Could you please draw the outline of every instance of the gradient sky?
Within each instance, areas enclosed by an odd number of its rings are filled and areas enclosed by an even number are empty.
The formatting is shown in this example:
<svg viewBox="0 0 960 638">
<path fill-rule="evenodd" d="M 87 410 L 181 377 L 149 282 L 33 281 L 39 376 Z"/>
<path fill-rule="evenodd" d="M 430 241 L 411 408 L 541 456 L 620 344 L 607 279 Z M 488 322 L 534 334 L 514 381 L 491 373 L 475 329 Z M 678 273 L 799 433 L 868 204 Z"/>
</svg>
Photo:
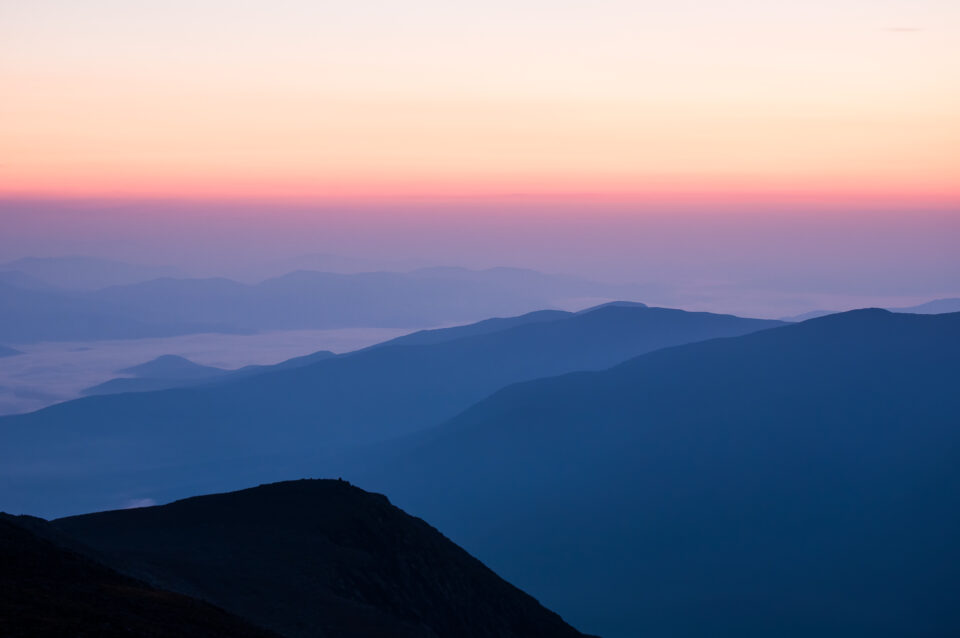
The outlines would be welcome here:
<svg viewBox="0 0 960 638">
<path fill-rule="evenodd" d="M 669 0 L 492 0 L 464 3 L 429 0 L 331 2 L 312 0 L 143 0 L 0 0 L 0 197 L 247 197 L 339 200 L 523 195 L 701 202 L 792 199 L 837 205 L 943 206 L 960 200 L 960 4 L 954 0 Z"/>
<path fill-rule="evenodd" d="M 0 0 L 0 261 L 31 255 L 83 254 L 184 266 L 189 273 L 238 275 L 255 262 L 321 251 L 408 265 L 520 266 L 664 286 L 661 303 L 770 315 L 824 307 L 897 305 L 960 293 L 960 4 L 957 0 L 639 0 L 333 1 L 303 0 Z"/>
</svg>

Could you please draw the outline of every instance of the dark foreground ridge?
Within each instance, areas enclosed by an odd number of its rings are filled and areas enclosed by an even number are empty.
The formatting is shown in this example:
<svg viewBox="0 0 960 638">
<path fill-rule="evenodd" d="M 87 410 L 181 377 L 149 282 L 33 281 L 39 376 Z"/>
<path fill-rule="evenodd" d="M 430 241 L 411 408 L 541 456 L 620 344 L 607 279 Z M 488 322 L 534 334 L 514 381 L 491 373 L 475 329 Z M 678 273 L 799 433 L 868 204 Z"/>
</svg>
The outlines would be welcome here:
<svg viewBox="0 0 960 638">
<path fill-rule="evenodd" d="M 49 526 L 41 520 L 0 514 L 0 632 L 4 638 L 61 638 L 69 636 L 171 638 L 269 638 L 274 635 L 209 604 L 167 591 L 159 590 L 112 570 L 35 532 Z"/>
<path fill-rule="evenodd" d="M 337 480 L 301 480 L 260 486 L 242 491 L 191 498 L 158 507 L 113 511 L 59 519 L 52 525 L 160 587 L 201 598 L 285 636 L 434 638 L 527 637 L 560 638 L 582 636 L 562 619 L 504 580 L 419 518 L 409 516 L 382 497 Z"/>
</svg>

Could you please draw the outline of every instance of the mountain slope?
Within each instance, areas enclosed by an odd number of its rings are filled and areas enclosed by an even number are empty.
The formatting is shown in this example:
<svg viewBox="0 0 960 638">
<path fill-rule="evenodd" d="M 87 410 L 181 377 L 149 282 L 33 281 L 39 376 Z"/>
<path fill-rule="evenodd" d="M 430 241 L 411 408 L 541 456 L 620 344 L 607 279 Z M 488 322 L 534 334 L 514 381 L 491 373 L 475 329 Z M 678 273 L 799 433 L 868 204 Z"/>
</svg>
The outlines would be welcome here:
<svg viewBox="0 0 960 638">
<path fill-rule="evenodd" d="M 323 360 L 295 369 L 279 369 L 246 378 L 216 380 L 213 384 L 161 392 L 93 397 L 56 405 L 31 414 L 0 418 L 0 476 L 6 479 L 0 487 L 0 507 L 46 515 L 118 507 L 131 498 L 167 499 L 201 491 L 228 489 L 253 481 L 284 478 L 279 457 L 301 456 L 305 463 L 295 472 L 308 471 L 328 456 L 351 446 L 373 443 L 414 432 L 442 422 L 509 383 L 577 370 L 601 369 L 657 348 L 724 335 L 738 335 L 780 324 L 776 322 L 658 308 L 610 306 L 556 320 L 520 324 L 500 331 L 423 345 L 387 345 Z M 165 483 L 184 491 L 170 493 L 158 491 Z M 256 457 L 274 474 L 261 475 Z"/>
<path fill-rule="evenodd" d="M 388 345 L 426 345 L 440 343 L 466 337 L 475 336 L 497 332 L 522 325 L 556 320 L 570 317 L 573 313 L 557 310 L 540 310 L 513 317 L 488 319 L 470 324 L 445 328 L 422 330 L 398 337 L 384 343 L 371 346 L 373 348 Z"/>
<path fill-rule="evenodd" d="M 560 618 L 499 577 L 420 519 L 408 516 L 382 496 L 365 492 L 342 481 L 302 480 L 263 486 L 232 493 L 191 498 L 164 506 L 93 514 L 54 521 L 57 528 L 103 553 L 111 555 L 167 587 L 201 597 L 291 638 L 320 636 L 357 638 L 387 636 L 401 638 L 572 637 L 581 635 Z"/>
<path fill-rule="evenodd" d="M 181 357 L 170 355 L 165 355 L 151 361 L 119 371 L 136 376 L 115 378 L 83 390 L 82 395 L 91 396 L 137 392 L 150 392 L 208 384 L 220 381 L 232 381 L 265 373 L 298 368 L 335 357 L 332 351 L 318 351 L 307 355 L 292 358 L 276 364 L 255 364 L 232 370 L 200 365 Z"/>
<path fill-rule="evenodd" d="M 87 396 L 133 392 L 156 391 L 202 383 L 231 373 L 231 371 L 210 366 L 201 365 L 177 355 L 163 355 L 150 361 L 117 371 L 119 373 L 131 376 L 112 379 L 83 390 L 83 394 Z"/>
<path fill-rule="evenodd" d="M 66 636 L 96 636 L 106 638 L 137 636 L 148 638 L 268 638 L 274 635 L 209 604 L 167 591 L 159 590 L 120 574 L 104 565 L 35 533 L 36 528 L 48 527 L 40 520 L 31 521 L 0 514 L 0 618 L 0 634 L 7 638 L 60 638 Z"/>
<path fill-rule="evenodd" d="M 119 373 L 141 378 L 170 379 L 182 379 L 207 378 L 223 374 L 225 370 L 218 368 L 198 364 L 183 357 L 175 355 L 163 355 L 145 363 L 126 368 L 118 371 Z"/>
<path fill-rule="evenodd" d="M 159 391 L 190 386 L 207 381 L 210 378 L 193 378 L 183 379 L 161 378 L 121 378 L 112 379 L 81 390 L 82 396 L 94 396 L 129 393 L 138 393 Z"/>
<path fill-rule="evenodd" d="M 504 576 L 534 594 L 577 625 L 610 638 L 637 636 L 948 636 L 960 633 L 960 508 L 960 315 L 910 315 L 863 309 L 735 338 L 719 339 L 651 352 L 603 372 L 579 373 L 510 386 L 400 450 L 380 468 L 346 474 L 387 493 L 406 510 L 425 517 Z M 592 584 L 589 597 L 582 593 L 583 582 Z"/>
</svg>

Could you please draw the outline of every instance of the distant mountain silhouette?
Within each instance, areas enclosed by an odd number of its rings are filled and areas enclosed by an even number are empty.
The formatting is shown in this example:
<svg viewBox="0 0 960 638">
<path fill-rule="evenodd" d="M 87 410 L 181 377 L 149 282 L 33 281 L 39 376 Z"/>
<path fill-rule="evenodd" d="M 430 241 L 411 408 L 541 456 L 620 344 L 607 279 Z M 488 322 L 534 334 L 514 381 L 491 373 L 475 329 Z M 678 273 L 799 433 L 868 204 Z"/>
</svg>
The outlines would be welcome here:
<svg viewBox="0 0 960 638">
<path fill-rule="evenodd" d="M 184 357 L 176 355 L 163 355 L 148 362 L 119 370 L 118 373 L 129 375 L 140 378 L 151 378 L 160 379 L 167 378 L 176 379 L 207 378 L 220 375 L 227 371 L 222 369 L 198 364 Z"/>
<path fill-rule="evenodd" d="M 405 272 L 415 269 L 420 264 L 416 262 L 385 259 L 354 257 L 328 253 L 312 253 L 280 258 L 260 263 L 246 261 L 242 267 L 247 277 L 257 281 L 295 271 L 305 270 L 349 274 L 380 271 Z"/>
<path fill-rule="evenodd" d="M 254 626 L 207 603 L 149 586 L 142 582 L 123 575 L 64 544 L 63 534 L 41 520 L 0 514 L 0 632 L 4 638 L 63 638 L 69 636 L 93 636 L 105 638 L 140 636 L 155 638 L 276 638 L 275 634 Z"/>
<path fill-rule="evenodd" d="M 30 290 L 54 290 L 56 287 L 26 273 L 16 270 L 4 270 L 0 269 L 0 284 L 12 286 Z"/>
<path fill-rule="evenodd" d="M 236 370 L 230 371 L 230 378 L 235 378 L 243 374 L 248 374 L 264 372 L 294 369 L 304 367 L 322 361 L 336 357 L 337 355 L 331 351 L 318 351 L 313 353 L 289 359 L 276 364 L 262 365 L 249 365 Z"/>
<path fill-rule="evenodd" d="M 614 284 L 602 283 L 568 275 L 542 273 L 534 270 L 509 267 L 498 267 L 481 270 L 474 270 L 458 267 L 432 267 L 411 271 L 409 275 L 429 279 L 447 279 L 455 281 L 468 282 L 474 285 L 494 286 L 525 297 L 540 295 L 555 302 L 559 299 L 570 297 L 599 297 L 615 299 L 631 299 L 644 298 L 652 294 L 662 292 L 662 286 L 647 284 Z"/>
<path fill-rule="evenodd" d="M 314 353 L 294 358 L 272 365 L 250 365 L 234 370 L 230 370 L 197 364 L 185 358 L 174 355 L 164 355 L 149 362 L 118 371 L 125 374 L 133 374 L 135 377 L 123 377 L 110 380 L 85 389 L 82 394 L 89 396 L 135 392 L 157 391 L 206 384 L 221 380 L 234 380 L 272 371 L 287 370 L 301 367 L 336 356 L 332 351 L 319 351 Z"/>
<path fill-rule="evenodd" d="M 333 638 L 435 638 L 440 637 L 569 638 L 582 635 L 528 595 L 504 581 L 425 522 L 402 512 L 381 495 L 368 493 L 341 481 L 301 480 L 262 486 L 232 493 L 191 498 L 160 507 L 114 511 L 57 520 L 52 525 L 162 587 L 214 602 L 223 608 L 290 638 L 325 636 Z"/>
<path fill-rule="evenodd" d="M 163 278 L 83 292 L 28 289 L 0 281 L 0 340 L 13 344 L 49 340 L 120 339 L 177 335 L 202 332 L 249 333 L 267 330 L 328 329 L 358 327 L 417 328 L 472 321 L 492 315 L 513 315 L 543 308 L 574 304 L 575 299 L 628 297 L 640 295 L 646 289 L 640 286 L 602 284 L 559 275 L 549 275 L 529 270 L 498 268 L 477 272 L 459 268 L 432 268 L 405 273 L 381 272 L 348 274 L 298 271 L 250 285 L 226 279 L 185 279 Z"/>
<path fill-rule="evenodd" d="M 93 293 L 24 288 L 0 282 L 0 339 L 13 344 L 41 341 L 68 341 L 162 337 L 205 332 L 232 332 L 232 328 L 225 324 L 182 323 L 158 321 L 146 315 L 137 316 L 95 298 Z"/>
<path fill-rule="evenodd" d="M 41 258 L 30 257 L 0 264 L 0 271 L 17 271 L 34 282 L 43 282 L 53 287 L 74 290 L 95 290 L 109 286 L 133 284 L 163 277 L 180 276 L 180 271 L 174 267 L 133 264 L 112 260 L 83 256 Z M 20 282 L 9 281 L 15 285 L 21 285 L 24 281 L 21 277 Z"/>
<path fill-rule="evenodd" d="M 402 507 L 429 520 L 508 579 L 531 592 L 576 625 L 609 638 L 642 636 L 737 637 L 866 636 L 960 636 L 960 542 L 960 314 L 910 315 L 874 309 L 849 312 L 733 338 L 716 339 L 651 352 L 601 372 L 581 372 L 509 386 L 440 427 L 393 446 L 382 466 L 345 474 L 389 495 Z"/>
<path fill-rule="evenodd" d="M 192 387 L 168 391 L 92 397 L 55 405 L 32 414 L 0 417 L 0 508 L 46 515 L 117 507 L 130 498 L 150 497 L 159 500 L 298 475 L 284 465 L 290 457 L 303 458 L 303 472 L 350 447 L 380 442 L 435 426 L 508 384 L 578 370 L 599 370 L 654 349 L 721 336 L 732 336 L 781 325 L 777 322 L 659 308 L 608 306 L 586 313 L 532 316 L 417 336 L 418 345 L 407 345 L 408 338 L 286 370 L 283 365 L 240 378 L 225 376 Z"/>
<path fill-rule="evenodd" d="M 391 346 L 402 345 L 427 345 L 445 342 L 466 337 L 476 336 L 498 332 L 521 325 L 552 321 L 570 317 L 571 313 L 558 310 L 540 310 L 514 317 L 486 319 L 475 323 L 447 328 L 420 330 L 367 348 L 376 348 L 387 345 Z"/>
<path fill-rule="evenodd" d="M 889 308 L 892 312 L 922 314 L 939 314 L 960 312 L 960 298 L 944 298 L 933 300 L 919 305 L 907 307 L 893 308 Z"/>
<path fill-rule="evenodd" d="M 0 345 L 0 358 L 14 356 L 22 354 L 22 352 L 18 350 L 4 346 Z"/>
<path fill-rule="evenodd" d="M 136 316 L 149 316 L 166 322 L 179 323 L 229 324 L 236 331 L 284 329 L 363 327 L 418 327 L 473 320 L 493 314 L 514 314 L 554 305 L 560 298 L 596 295 L 613 291 L 610 286 L 529 271 L 498 269 L 477 272 L 463 269 L 431 269 L 409 273 L 378 272 L 349 274 L 297 271 L 250 286 L 224 279 L 185 280 L 167 279 L 99 291 L 94 296 L 103 303 Z"/>
<path fill-rule="evenodd" d="M 907 307 L 890 307 L 886 309 L 892 312 L 900 313 L 921 314 L 939 314 L 960 312 L 960 298 L 945 298 L 941 299 L 936 299 L 919 305 Z M 783 321 L 794 322 L 798 322 L 833 314 L 835 314 L 840 311 L 815 310 L 790 317 L 786 317 L 782 318 Z"/>
<path fill-rule="evenodd" d="M 131 376 L 118 378 L 84 389 L 83 394 L 88 396 L 129 392 L 155 391 L 185 386 L 205 381 L 228 374 L 228 370 L 198 364 L 178 355 L 163 355 L 148 362 L 120 370 L 117 373 Z"/>
</svg>

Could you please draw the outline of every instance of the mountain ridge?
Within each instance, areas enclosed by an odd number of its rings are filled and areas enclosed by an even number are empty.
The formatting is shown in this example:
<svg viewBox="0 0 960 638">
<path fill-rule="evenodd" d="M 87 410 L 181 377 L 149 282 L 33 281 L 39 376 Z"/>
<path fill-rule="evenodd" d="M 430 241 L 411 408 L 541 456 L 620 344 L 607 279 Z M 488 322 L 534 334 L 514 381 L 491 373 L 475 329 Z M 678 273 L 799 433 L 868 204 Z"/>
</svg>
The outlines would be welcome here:
<svg viewBox="0 0 960 638">
<path fill-rule="evenodd" d="M 748 334 L 659 349 L 601 371 L 577 372 L 510 385 L 432 430 L 383 454 L 381 464 L 344 472 L 345 476 L 389 493 L 405 510 L 429 518 L 457 542 L 578 625 L 611 638 L 641 635 L 702 636 L 919 635 L 944 637 L 960 627 L 960 618 L 949 601 L 960 578 L 960 551 L 953 540 L 960 531 L 960 514 L 950 504 L 960 497 L 959 397 L 960 314 L 912 315 L 865 309 Z M 571 584 L 592 582 L 592 597 L 586 600 Z"/>
<path fill-rule="evenodd" d="M 545 308 L 580 305 L 587 298 L 605 299 L 640 295 L 644 287 L 607 284 L 519 269 L 494 269 L 475 271 L 455 267 L 398 272 L 365 272 L 349 274 L 301 270 L 247 284 L 221 277 L 187 278 L 166 276 L 109 285 L 94 289 L 18 288 L 14 275 L 0 282 L 0 304 L 7 312 L 0 320 L 0 341 L 15 343 L 66 340 L 124 339 L 213 332 L 235 334 L 249 334 L 269 330 L 331 329 L 358 327 L 405 328 L 412 329 L 478 320 L 491 315 L 513 315 Z"/>
<path fill-rule="evenodd" d="M 242 378 L 219 377 L 203 385 L 149 393 L 131 393 L 87 398 L 52 406 L 34 413 L 0 418 L 0 465 L 16 489 L 0 490 L 0 503 L 23 503 L 37 475 L 25 458 L 46 464 L 56 461 L 75 498 L 79 495 L 78 473 L 95 464 L 101 473 L 130 472 L 151 474 L 166 466 L 186 486 L 195 472 L 206 481 L 234 475 L 216 463 L 241 463 L 251 467 L 250 457 L 312 453 L 316 463 L 350 447 L 384 441 L 439 424 L 509 383 L 576 370 L 604 368 L 651 349 L 722 335 L 740 334 L 781 325 L 775 322 L 668 309 L 611 306 L 554 320 L 506 322 L 506 329 L 447 340 L 451 333 L 442 331 L 418 337 L 439 342 L 405 346 L 404 339 L 292 369 L 278 369 Z M 108 494 L 126 484 L 118 478 L 96 488 Z M 233 483 L 203 483 L 198 492 L 227 488 Z M 129 490 L 135 492 L 145 479 L 128 476 Z M 101 509 L 110 504 L 91 500 L 84 509 Z M 126 495 L 125 498 L 159 498 L 159 493 Z M 256 475 L 245 474 L 243 482 L 251 483 Z M 282 436 L 277 436 L 276 423 L 283 424 Z"/>
</svg>

